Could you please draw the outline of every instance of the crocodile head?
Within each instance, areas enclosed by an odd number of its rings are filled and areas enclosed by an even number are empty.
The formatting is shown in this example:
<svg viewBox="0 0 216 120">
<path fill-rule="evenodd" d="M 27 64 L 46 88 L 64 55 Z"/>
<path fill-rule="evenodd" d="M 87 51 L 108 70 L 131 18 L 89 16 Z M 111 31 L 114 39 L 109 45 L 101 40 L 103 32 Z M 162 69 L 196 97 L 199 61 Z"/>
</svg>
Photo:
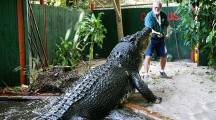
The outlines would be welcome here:
<svg viewBox="0 0 216 120">
<path fill-rule="evenodd" d="M 146 27 L 144 28 L 140 31 L 136 32 L 135 34 L 129 35 L 121 39 L 121 42 L 130 42 L 135 45 L 137 49 L 137 46 L 139 51 L 137 52 L 141 54 L 141 55 L 145 55 L 144 54 L 148 47 L 150 43 L 150 39 L 152 35 L 152 29 L 150 27 Z"/>
<path fill-rule="evenodd" d="M 137 35 L 136 39 L 137 43 L 137 46 L 139 50 L 139 53 L 143 55 L 145 54 L 145 52 L 147 49 L 151 41 L 150 39 L 152 34 L 152 29 L 150 27 L 146 27 L 141 30 L 143 31 L 138 32 Z"/>
</svg>

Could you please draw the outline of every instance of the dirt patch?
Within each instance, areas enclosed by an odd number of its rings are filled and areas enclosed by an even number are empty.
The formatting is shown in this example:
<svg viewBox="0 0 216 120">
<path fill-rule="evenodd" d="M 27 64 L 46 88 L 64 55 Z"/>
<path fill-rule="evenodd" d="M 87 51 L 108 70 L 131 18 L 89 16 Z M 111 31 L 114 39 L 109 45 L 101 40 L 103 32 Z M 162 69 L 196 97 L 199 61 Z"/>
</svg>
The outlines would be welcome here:
<svg viewBox="0 0 216 120">
<path fill-rule="evenodd" d="M 46 71 L 39 74 L 35 81 L 31 84 L 29 86 L 25 85 L 14 87 L 10 87 L 0 88 L 0 95 L 4 96 L 9 95 L 25 95 L 23 96 L 32 95 L 38 95 L 46 93 L 50 94 L 51 92 L 54 96 L 54 94 L 59 94 L 64 93 L 65 90 L 69 88 L 72 84 L 80 78 L 81 74 L 76 70 L 72 70 L 71 67 L 67 66 L 66 67 L 60 66 L 55 66 L 50 70 Z"/>
<path fill-rule="evenodd" d="M 32 84 L 30 90 L 32 92 L 49 93 L 62 93 L 71 86 L 74 82 L 78 80 L 81 75 L 81 74 L 78 73 L 78 71 L 70 69 L 72 68 L 68 66 L 64 67 L 60 66 L 54 66 L 52 70 L 51 71 L 47 71 L 42 74 L 38 76 L 37 80 L 37 84 L 35 85 Z"/>
<path fill-rule="evenodd" d="M 88 67 L 89 64 L 88 61 L 83 61 L 82 63 L 78 64 L 76 70 L 72 70 L 71 67 L 67 66 L 63 67 L 64 66 L 54 66 L 49 70 L 44 72 L 40 72 L 40 73 L 36 79 L 37 80 L 32 80 L 31 84 L 29 86 L 25 85 L 18 86 L 14 87 L 7 87 L 1 88 L 0 86 L 0 96 L 20 96 L 18 95 L 25 96 L 39 95 L 44 94 L 49 95 L 53 95 L 57 94 L 58 95 L 64 93 L 65 90 L 69 88 L 72 84 L 80 78 L 83 73 L 87 72 L 89 68 Z M 95 60 L 91 60 L 91 68 L 95 68 L 94 67 L 99 65 L 105 63 L 106 59 L 93 59 Z"/>
</svg>

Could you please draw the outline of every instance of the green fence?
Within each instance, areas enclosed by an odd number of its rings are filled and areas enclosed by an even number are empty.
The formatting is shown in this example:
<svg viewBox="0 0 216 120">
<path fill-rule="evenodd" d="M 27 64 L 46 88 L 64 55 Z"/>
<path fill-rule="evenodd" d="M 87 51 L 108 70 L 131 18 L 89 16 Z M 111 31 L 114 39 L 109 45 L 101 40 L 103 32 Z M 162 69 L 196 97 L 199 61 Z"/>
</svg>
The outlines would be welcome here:
<svg viewBox="0 0 216 120">
<path fill-rule="evenodd" d="M 15 86 L 20 85 L 20 72 L 13 72 L 14 69 L 19 66 L 19 47 L 18 34 L 17 11 L 17 0 L 0 0 L 0 64 L 1 62 L 0 69 L 0 86 Z M 73 39 L 77 29 L 77 25 L 76 25 L 82 11 L 70 10 L 63 8 L 58 7 L 46 6 L 46 24 L 47 46 L 48 60 L 50 64 L 55 53 L 55 44 L 60 42 L 59 36 L 69 39 L 69 40 Z M 44 27 L 43 6 L 41 5 L 32 5 L 33 11 L 42 41 L 44 48 Z M 28 66 L 29 55 L 28 52 L 29 51 L 28 44 L 28 35 L 27 30 L 29 27 L 29 21 L 27 18 L 26 4 L 26 0 L 22 0 L 24 1 L 24 16 L 25 28 L 26 50 L 26 62 Z M 40 53 L 43 50 L 39 47 Z M 38 40 L 36 43 L 40 46 Z M 90 12 L 89 10 L 84 12 Z M 36 35 L 36 31 L 35 32 Z"/>
<path fill-rule="evenodd" d="M 61 42 L 59 37 L 61 37 L 65 39 L 71 40 L 73 39 L 77 29 L 77 23 L 82 12 L 89 12 L 91 11 L 86 11 L 70 10 L 60 7 L 47 6 L 45 7 L 46 15 L 46 31 L 47 47 L 48 61 L 50 65 L 55 54 L 55 50 L 56 48 L 55 44 L 59 44 Z M 34 14 L 35 17 L 39 28 L 40 34 L 44 45 L 44 22 L 43 11 L 43 7 L 44 6 L 40 5 L 33 4 L 32 6 Z"/>
<path fill-rule="evenodd" d="M 17 1 L 15 0 L 0 0 L 0 86 L 15 86 L 20 84 L 20 72 L 14 72 L 13 69 L 19 66 L 19 49 L 18 32 L 17 13 Z M 24 8 L 24 15 L 26 15 L 26 11 Z M 22 1 L 24 1 L 24 5 L 26 5 L 25 0 Z"/>
<path fill-rule="evenodd" d="M 97 10 L 96 9 L 95 14 L 98 14 L 99 12 L 103 12 L 105 13 L 102 17 L 103 25 L 107 28 L 107 32 L 106 37 L 104 40 L 104 42 L 102 50 L 97 50 L 97 51 L 101 56 L 106 57 L 107 57 L 112 49 L 118 42 L 117 32 L 116 27 L 116 18 L 114 10 Z M 132 34 L 140 30 L 144 27 L 144 19 L 146 14 L 151 11 L 151 8 L 130 8 L 126 9 L 122 9 L 123 27 L 125 36 L 128 35 Z M 166 41 L 168 53 L 172 55 L 174 59 L 178 59 L 178 54 L 179 52 L 180 59 L 190 59 L 190 50 L 188 47 L 184 46 L 184 40 L 180 32 L 176 33 L 172 33 L 171 38 L 172 39 L 166 40 Z M 164 6 L 163 11 L 167 13 L 171 27 L 174 28 L 174 24 L 176 28 L 180 21 L 179 18 L 181 17 L 175 12 L 177 8 L 178 7 L 165 7 Z"/>
</svg>

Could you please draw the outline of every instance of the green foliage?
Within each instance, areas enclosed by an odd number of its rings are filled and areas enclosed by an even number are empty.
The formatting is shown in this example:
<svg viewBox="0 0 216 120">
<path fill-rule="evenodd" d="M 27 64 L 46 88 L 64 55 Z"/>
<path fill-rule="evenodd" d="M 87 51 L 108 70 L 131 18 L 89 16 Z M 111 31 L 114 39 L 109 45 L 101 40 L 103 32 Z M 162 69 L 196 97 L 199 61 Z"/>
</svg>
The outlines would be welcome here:
<svg viewBox="0 0 216 120">
<path fill-rule="evenodd" d="M 73 8 L 82 9 L 88 9 L 90 5 L 90 1 L 92 0 L 74 0 L 73 7 Z"/>
<path fill-rule="evenodd" d="M 74 49 L 73 46 L 73 40 L 68 40 L 70 41 L 63 39 L 61 36 L 60 39 L 61 41 L 60 45 L 56 44 L 55 44 L 57 47 L 56 53 L 56 57 L 54 58 L 53 63 L 55 65 L 59 64 L 63 66 L 72 66 L 73 69 L 75 69 L 76 65 L 79 60 L 81 56 L 75 47 Z"/>
<path fill-rule="evenodd" d="M 23 68 L 23 74 L 26 75 L 27 78 L 32 80 L 33 83 L 32 84 L 33 86 L 38 84 L 38 83 L 37 79 L 38 75 L 42 73 L 42 69 L 36 69 L 38 70 L 34 69 L 30 69 L 30 67 L 31 66 L 27 65 Z M 33 63 L 36 64 L 40 63 L 39 62 L 39 58 L 38 57 L 36 58 L 31 58 L 33 59 Z M 20 71 L 22 68 L 19 66 L 13 69 L 15 70 L 12 71 L 16 72 Z"/>
<path fill-rule="evenodd" d="M 216 46 L 216 32 L 215 28 L 216 22 L 216 2 L 212 0 L 186 0 L 188 1 L 184 1 L 184 5 L 182 2 L 179 6 L 177 11 L 181 14 L 181 18 L 182 22 L 181 23 L 178 27 L 181 31 L 184 31 L 185 45 L 189 46 L 193 49 L 199 42 L 199 48 L 200 52 L 206 51 L 205 52 L 210 54 L 208 56 L 210 60 L 208 65 L 211 65 L 216 66 L 216 51 L 214 50 Z"/>
<path fill-rule="evenodd" d="M 41 72 L 42 72 L 42 68 L 41 70 L 38 70 L 30 69 L 29 65 L 27 65 L 23 68 L 24 70 L 23 74 L 27 76 L 27 78 L 34 80 L 33 81 L 33 85 L 36 84 L 37 84 L 37 80 L 36 79 Z M 19 66 L 13 69 L 15 70 L 12 71 L 17 72 L 21 70 L 21 67 Z"/>
<path fill-rule="evenodd" d="M 18 91 L 21 87 L 20 86 L 16 86 L 11 89 L 14 91 Z"/>
<path fill-rule="evenodd" d="M 91 4 L 92 0 L 47 0 L 47 5 L 52 6 L 66 7 L 70 8 L 70 7 L 74 9 L 74 8 L 77 9 L 88 9 L 90 5 L 90 2 Z"/>
<path fill-rule="evenodd" d="M 38 81 L 36 79 L 34 82 L 33 80 L 32 86 L 36 86 L 38 83 Z"/>
<path fill-rule="evenodd" d="M 162 0 L 160 1 L 164 2 L 168 4 L 169 2 L 173 2 L 182 3 L 184 1 L 182 0 Z M 167 6 L 168 6 L 168 5 L 167 4 Z"/>
<path fill-rule="evenodd" d="M 98 15 L 97 19 L 94 14 L 90 15 L 91 14 L 86 14 L 81 22 L 78 24 L 80 28 L 78 34 L 79 32 L 79 41 L 77 45 L 77 48 L 82 51 L 84 50 L 86 46 L 90 45 L 89 51 L 90 59 L 93 59 L 93 47 L 95 43 L 102 48 L 103 40 L 105 36 L 104 33 L 108 32 L 107 31 L 105 27 L 103 25 L 101 19 L 102 12 L 101 11 Z"/>
<path fill-rule="evenodd" d="M 19 67 L 18 65 L 16 68 L 15 67 L 13 71 L 16 72 L 20 71 L 21 69 L 20 65 Z"/>
</svg>

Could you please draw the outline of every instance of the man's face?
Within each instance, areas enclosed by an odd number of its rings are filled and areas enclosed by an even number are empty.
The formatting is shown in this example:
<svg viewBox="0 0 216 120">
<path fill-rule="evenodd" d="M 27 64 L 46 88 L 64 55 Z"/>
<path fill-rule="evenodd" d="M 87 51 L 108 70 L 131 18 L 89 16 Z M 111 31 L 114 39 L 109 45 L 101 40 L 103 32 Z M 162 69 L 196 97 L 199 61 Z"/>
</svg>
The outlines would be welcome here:
<svg viewBox="0 0 216 120">
<path fill-rule="evenodd" d="M 153 10 L 154 14 L 158 15 L 160 13 L 161 9 L 160 4 L 156 4 L 158 3 L 154 4 L 153 5 Z"/>
</svg>

